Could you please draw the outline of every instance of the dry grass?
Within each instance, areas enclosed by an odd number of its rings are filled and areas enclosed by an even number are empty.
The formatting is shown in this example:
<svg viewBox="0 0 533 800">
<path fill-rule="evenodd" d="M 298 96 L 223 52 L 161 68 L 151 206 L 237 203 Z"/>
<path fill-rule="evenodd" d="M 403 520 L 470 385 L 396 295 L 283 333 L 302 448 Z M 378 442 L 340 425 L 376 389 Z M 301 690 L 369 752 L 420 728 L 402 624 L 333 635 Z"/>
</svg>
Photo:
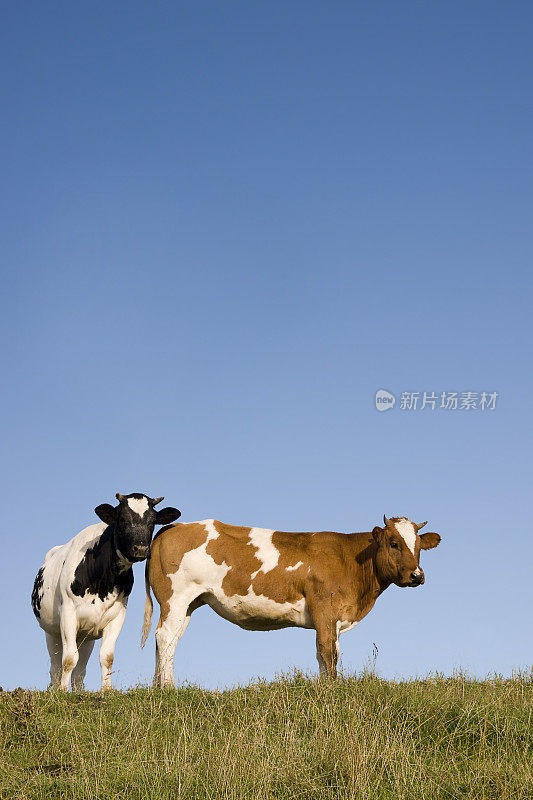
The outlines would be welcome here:
<svg viewBox="0 0 533 800">
<path fill-rule="evenodd" d="M 47 798 L 106 800 L 219 799 L 366 800 L 457 798 L 528 800 L 533 799 L 531 726 L 533 687 L 531 675 L 474 682 L 461 676 L 447 679 L 437 677 L 400 683 L 385 682 L 371 675 L 334 682 L 320 682 L 297 674 L 273 683 L 259 683 L 218 693 L 187 686 L 176 691 L 139 688 L 124 693 L 63 695 L 57 692 L 16 691 L 0 694 L 1 739 L 0 797 L 12 800 Z"/>
</svg>

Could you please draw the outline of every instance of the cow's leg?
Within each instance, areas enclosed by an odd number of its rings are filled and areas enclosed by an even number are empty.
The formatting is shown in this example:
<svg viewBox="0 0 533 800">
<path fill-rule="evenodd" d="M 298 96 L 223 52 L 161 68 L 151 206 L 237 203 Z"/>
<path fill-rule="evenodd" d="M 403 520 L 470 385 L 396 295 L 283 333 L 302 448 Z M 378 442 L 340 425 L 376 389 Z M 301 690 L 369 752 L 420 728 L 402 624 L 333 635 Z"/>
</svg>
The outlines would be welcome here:
<svg viewBox="0 0 533 800">
<path fill-rule="evenodd" d="M 87 663 L 93 650 L 94 644 L 94 640 L 86 640 L 80 644 L 78 648 L 79 659 L 77 664 L 72 673 L 71 684 L 72 682 L 72 691 L 82 691 L 86 671 Z"/>
<path fill-rule="evenodd" d="M 190 621 L 191 616 L 190 613 L 185 613 L 182 617 L 174 620 L 174 624 L 166 622 L 161 625 L 156 631 L 156 665 L 153 685 L 156 687 L 174 686 L 173 661 L 175 650 L 178 642 L 183 635 Z"/>
<path fill-rule="evenodd" d="M 320 677 L 327 677 L 326 663 L 322 657 L 320 648 L 319 643 L 318 634 L 316 640 L 316 656 L 318 663 L 319 667 L 319 671 Z"/>
<path fill-rule="evenodd" d="M 164 619 L 162 615 L 155 633 L 156 643 L 156 665 L 153 686 L 157 687 L 174 686 L 173 661 L 175 650 L 178 642 L 183 635 L 189 623 L 192 612 L 199 605 L 194 602 L 197 591 L 182 595 L 178 599 L 174 594 L 170 600 L 170 609 Z"/>
<path fill-rule="evenodd" d="M 325 620 L 316 624 L 316 632 L 317 658 L 321 677 L 337 678 L 337 665 L 339 653 L 339 641 L 336 624 L 331 620 L 326 621 Z"/>
<path fill-rule="evenodd" d="M 50 657 L 50 683 L 49 688 L 56 689 L 60 683 L 62 667 L 62 645 L 61 640 L 47 633 L 45 633 L 48 652 Z"/>
<path fill-rule="evenodd" d="M 75 608 L 66 603 L 62 607 L 60 618 L 60 625 L 62 648 L 62 665 L 60 685 L 61 689 L 67 691 L 71 674 L 78 662 L 77 635 L 77 620 Z"/>
<path fill-rule="evenodd" d="M 102 640 L 99 657 L 101 666 L 102 680 L 101 690 L 105 691 L 112 688 L 111 681 L 111 675 L 116 641 L 121 630 L 124 622 L 126 611 L 125 605 L 113 620 L 110 621 L 103 631 Z"/>
</svg>

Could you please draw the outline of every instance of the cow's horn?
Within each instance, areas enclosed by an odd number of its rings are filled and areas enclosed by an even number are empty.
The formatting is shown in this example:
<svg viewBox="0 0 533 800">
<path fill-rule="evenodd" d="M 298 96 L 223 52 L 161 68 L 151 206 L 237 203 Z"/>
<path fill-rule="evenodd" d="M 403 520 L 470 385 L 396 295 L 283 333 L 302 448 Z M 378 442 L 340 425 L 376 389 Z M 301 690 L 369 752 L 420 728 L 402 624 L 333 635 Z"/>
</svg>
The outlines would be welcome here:
<svg viewBox="0 0 533 800">
<path fill-rule="evenodd" d="M 164 500 L 164 497 L 160 497 L 152 500 L 152 506 L 154 506 L 158 504 L 163 500 Z"/>
<path fill-rule="evenodd" d="M 126 501 L 126 497 L 117 492 L 116 495 L 117 500 L 119 500 L 119 502 L 124 502 Z"/>
<path fill-rule="evenodd" d="M 415 523 L 415 526 L 417 530 L 417 532 L 423 528 L 427 523 L 427 521 L 424 522 L 419 524 Z"/>
<path fill-rule="evenodd" d="M 389 523 L 389 521 L 384 514 L 383 518 L 385 527 L 387 527 Z"/>
</svg>

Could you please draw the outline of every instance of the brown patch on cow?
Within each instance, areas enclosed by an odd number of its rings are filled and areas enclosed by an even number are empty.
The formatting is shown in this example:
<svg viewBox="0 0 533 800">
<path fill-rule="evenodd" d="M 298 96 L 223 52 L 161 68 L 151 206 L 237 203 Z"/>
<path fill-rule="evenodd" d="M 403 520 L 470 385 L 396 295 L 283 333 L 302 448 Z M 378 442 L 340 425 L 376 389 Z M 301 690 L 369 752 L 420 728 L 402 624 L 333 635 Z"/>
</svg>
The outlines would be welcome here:
<svg viewBox="0 0 533 800">
<path fill-rule="evenodd" d="M 217 565 L 225 564 L 230 568 L 222 582 L 222 590 L 228 597 L 238 595 L 243 597 L 247 594 L 252 582 L 251 575 L 261 567 L 261 561 L 255 556 L 256 550 L 250 540 L 251 527 L 229 525 L 216 520 L 213 524 L 219 536 L 208 543 L 206 553 L 211 556 Z"/>
<path fill-rule="evenodd" d="M 266 573 L 260 571 L 263 564 L 257 556 L 258 549 L 250 540 L 251 527 L 229 525 L 216 520 L 212 523 L 220 536 L 208 543 L 206 551 L 219 566 L 224 563 L 230 568 L 222 582 L 222 590 L 227 597 L 238 596 L 246 596 L 251 588 L 256 595 L 265 597 L 277 603 L 295 603 L 303 598 L 303 582 L 308 570 L 306 561 L 297 570 L 287 571 L 287 566 L 293 566 L 302 560 L 301 547 L 301 537 L 306 534 L 272 532 L 272 544 L 280 553 L 277 566 Z"/>
<path fill-rule="evenodd" d="M 170 599 L 172 595 L 172 582 L 170 576 L 178 571 L 183 557 L 188 551 L 196 549 L 206 542 L 208 533 L 204 524 L 195 522 L 187 524 L 181 523 L 169 526 L 161 530 L 156 538 L 152 542 L 148 570 L 149 581 L 155 596 L 161 607 L 161 613 L 158 628 L 166 618 L 170 609 Z"/>
<path fill-rule="evenodd" d="M 336 635 L 336 621 L 358 622 L 372 607 L 381 590 L 373 571 L 373 558 L 377 548 L 370 534 L 345 534 L 329 531 L 297 534 L 277 532 L 274 540 L 285 557 L 279 561 L 284 566 L 287 560 L 294 564 L 295 553 L 304 564 L 303 568 L 287 573 L 294 576 L 294 588 L 305 596 L 308 608 L 316 629 L 331 631 Z"/>
<path fill-rule="evenodd" d="M 278 563 L 274 568 L 266 573 L 260 572 L 253 579 L 252 588 L 256 595 L 262 595 L 280 604 L 287 603 L 295 604 L 304 596 L 304 585 L 308 574 L 309 560 L 306 556 L 310 534 L 305 534 L 275 531 L 272 535 L 272 544 L 279 553 Z M 297 569 L 290 570 L 286 568 L 295 566 L 298 562 L 303 562 Z"/>
</svg>

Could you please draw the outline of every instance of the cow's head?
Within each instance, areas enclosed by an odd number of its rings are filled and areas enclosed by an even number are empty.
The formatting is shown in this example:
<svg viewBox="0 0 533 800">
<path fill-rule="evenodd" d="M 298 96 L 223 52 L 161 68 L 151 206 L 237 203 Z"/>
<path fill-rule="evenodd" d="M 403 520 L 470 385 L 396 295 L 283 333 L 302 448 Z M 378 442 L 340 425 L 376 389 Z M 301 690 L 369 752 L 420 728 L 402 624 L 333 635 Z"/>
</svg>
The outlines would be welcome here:
<svg viewBox="0 0 533 800">
<path fill-rule="evenodd" d="M 384 527 L 375 527 L 372 532 L 373 537 L 378 546 L 375 559 L 378 576 L 382 581 L 395 584 L 401 587 L 414 587 L 425 583 L 424 573 L 419 565 L 420 551 L 434 548 L 440 543 L 441 539 L 440 535 L 434 532 L 418 533 L 427 522 L 416 524 L 405 518 L 393 518 L 387 519 L 384 515 Z"/>
<path fill-rule="evenodd" d="M 180 511 L 172 507 L 167 507 L 156 511 L 155 506 L 164 499 L 163 497 L 152 499 L 141 493 L 134 493 L 124 496 L 117 492 L 116 496 L 119 501 L 119 505 L 114 507 L 109 504 L 102 504 L 95 508 L 95 512 L 100 519 L 107 524 L 115 526 L 115 538 L 116 544 L 122 555 L 131 562 L 140 561 L 148 557 L 150 553 L 150 545 L 155 525 L 163 525 L 171 523 L 180 517 Z"/>
</svg>

